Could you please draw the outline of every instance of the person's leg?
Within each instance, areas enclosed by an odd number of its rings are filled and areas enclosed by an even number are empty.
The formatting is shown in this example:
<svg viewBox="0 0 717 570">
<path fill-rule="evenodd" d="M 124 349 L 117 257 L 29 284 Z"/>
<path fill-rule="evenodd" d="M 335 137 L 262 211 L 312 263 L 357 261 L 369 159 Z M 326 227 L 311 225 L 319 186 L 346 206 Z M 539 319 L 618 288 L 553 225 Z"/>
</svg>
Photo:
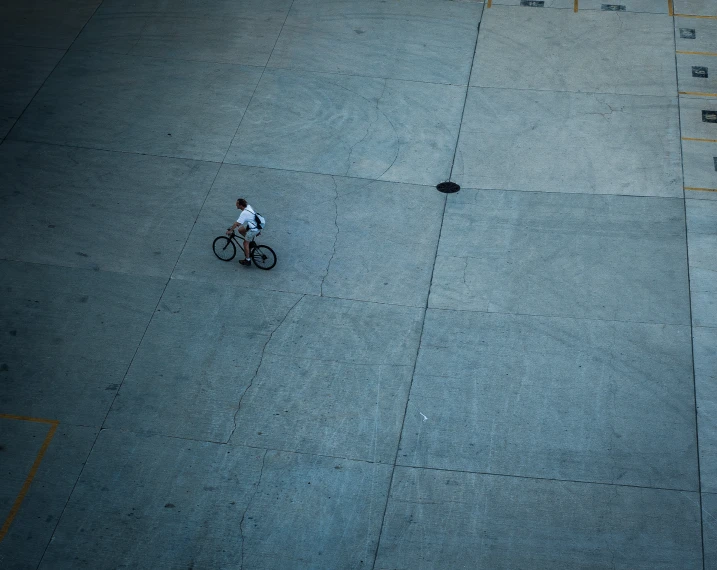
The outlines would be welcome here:
<svg viewBox="0 0 717 570">
<path fill-rule="evenodd" d="M 250 248 L 249 241 L 245 240 L 243 244 L 244 251 L 246 260 L 250 260 Z"/>
</svg>

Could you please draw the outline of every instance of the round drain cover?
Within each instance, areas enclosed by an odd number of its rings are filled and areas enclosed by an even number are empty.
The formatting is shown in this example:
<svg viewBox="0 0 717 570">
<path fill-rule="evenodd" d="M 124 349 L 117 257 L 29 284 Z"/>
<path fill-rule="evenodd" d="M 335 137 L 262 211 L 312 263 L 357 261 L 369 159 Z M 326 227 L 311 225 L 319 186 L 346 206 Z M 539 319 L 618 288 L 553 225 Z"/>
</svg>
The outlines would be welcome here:
<svg viewBox="0 0 717 570">
<path fill-rule="evenodd" d="M 439 183 L 436 187 L 440 192 L 445 193 L 454 193 L 460 191 L 460 186 L 453 182 L 447 181 L 445 182 Z"/>
</svg>

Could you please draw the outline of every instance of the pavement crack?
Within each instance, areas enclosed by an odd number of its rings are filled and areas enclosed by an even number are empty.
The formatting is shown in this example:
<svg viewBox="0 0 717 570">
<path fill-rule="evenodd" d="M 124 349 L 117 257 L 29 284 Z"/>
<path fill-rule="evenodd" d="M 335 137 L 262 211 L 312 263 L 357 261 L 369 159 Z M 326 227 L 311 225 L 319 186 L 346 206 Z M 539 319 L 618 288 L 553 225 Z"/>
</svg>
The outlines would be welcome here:
<svg viewBox="0 0 717 570">
<path fill-rule="evenodd" d="M 332 175 L 332 181 L 334 185 L 334 189 L 335 193 L 334 202 L 335 215 L 334 224 L 336 228 L 335 236 L 332 248 L 332 253 L 321 281 L 320 286 L 320 296 L 323 296 L 323 290 L 324 282 L 329 273 L 330 267 L 336 253 L 336 248 L 340 231 L 338 223 L 338 201 L 339 197 L 338 188 L 335 178 Z"/>
<path fill-rule="evenodd" d="M 593 93 L 593 96 L 596 102 L 607 107 L 609 111 L 602 113 L 598 112 L 590 113 L 584 113 L 587 115 L 599 115 L 607 120 L 609 116 L 615 113 L 620 112 L 624 112 L 624 106 L 614 107 L 605 101 L 599 98 L 597 93 Z"/>
<path fill-rule="evenodd" d="M 265 460 L 269 450 L 268 449 L 264 451 L 261 464 L 259 477 L 254 492 L 249 500 L 240 520 L 239 526 L 241 543 L 240 560 L 240 570 L 242 570 L 244 566 L 244 543 L 245 545 L 244 530 L 243 526 L 245 518 L 260 488 L 265 464 Z"/>
<path fill-rule="evenodd" d="M 393 123 L 386 114 L 380 108 L 380 103 L 386 92 L 388 83 L 388 79 L 383 79 L 384 83 L 382 92 L 375 102 L 375 105 L 371 100 L 357 92 L 337 83 L 329 81 L 329 83 L 354 95 L 372 104 L 378 113 L 376 120 L 369 127 L 378 120 L 379 113 L 389 124 L 391 126 L 396 143 L 396 153 L 391 163 L 379 176 L 375 177 L 375 180 L 380 180 L 394 165 L 400 153 L 401 144 L 397 129 Z M 349 167 L 347 170 L 347 175 L 350 169 L 350 160 L 349 162 Z M 351 149 L 353 152 L 353 147 Z"/>
<path fill-rule="evenodd" d="M 273 337 L 274 333 L 280 328 L 299 303 L 303 300 L 306 295 L 304 293 L 289 309 L 284 317 L 271 332 L 267 340 L 262 348 L 260 360 L 254 373 L 249 383 L 239 399 L 236 412 L 234 413 L 233 420 L 233 427 L 231 432 L 225 443 L 228 444 L 231 440 L 237 428 L 237 418 L 244 398 L 252 386 L 258 374 L 263 362 L 267 347 Z"/>
</svg>

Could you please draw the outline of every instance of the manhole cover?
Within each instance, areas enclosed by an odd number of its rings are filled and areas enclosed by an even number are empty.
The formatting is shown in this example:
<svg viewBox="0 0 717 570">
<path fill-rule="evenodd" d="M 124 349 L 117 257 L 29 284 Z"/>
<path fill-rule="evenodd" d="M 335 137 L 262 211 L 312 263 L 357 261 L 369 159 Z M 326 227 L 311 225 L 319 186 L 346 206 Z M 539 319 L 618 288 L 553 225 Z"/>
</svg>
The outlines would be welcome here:
<svg viewBox="0 0 717 570">
<path fill-rule="evenodd" d="M 601 6 L 601 10 L 604 11 L 626 11 L 626 6 L 624 5 L 608 4 L 602 4 Z"/>
<path fill-rule="evenodd" d="M 702 121 L 705 122 L 713 123 L 717 123 L 717 111 L 709 110 L 702 110 Z"/>
<path fill-rule="evenodd" d="M 708 68 L 703 66 L 692 66 L 692 73 L 693 77 L 706 78 L 708 78 Z"/>
<path fill-rule="evenodd" d="M 679 30 L 680 34 L 680 38 L 685 39 L 696 39 L 696 30 L 694 29 L 684 28 L 680 28 Z"/>
<path fill-rule="evenodd" d="M 534 7 L 544 7 L 544 0 L 521 0 L 521 6 Z"/>
<path fill-rule="evenodd" d="M 445 193 L 454 193 L 460 191 L 460 186 L 453 182 L 447 181 L 445 182 L 439 183 L 436 187 L 440 192 Z"/>
</svg>

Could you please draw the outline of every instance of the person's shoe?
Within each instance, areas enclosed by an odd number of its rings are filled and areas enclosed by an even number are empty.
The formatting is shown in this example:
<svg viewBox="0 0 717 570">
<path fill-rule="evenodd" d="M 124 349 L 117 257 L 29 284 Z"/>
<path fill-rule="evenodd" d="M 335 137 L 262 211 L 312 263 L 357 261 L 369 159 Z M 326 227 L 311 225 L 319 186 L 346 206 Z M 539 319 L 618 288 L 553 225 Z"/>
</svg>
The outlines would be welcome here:
<svg viewBox="0 0 717 570">
<path fill-rule="evenodd" d="M 249 266 L 251 265 L 251 261 L 249 260 L 243 259 L 239 261 L 239 263 L 245 266 Z"/>
</svg>

